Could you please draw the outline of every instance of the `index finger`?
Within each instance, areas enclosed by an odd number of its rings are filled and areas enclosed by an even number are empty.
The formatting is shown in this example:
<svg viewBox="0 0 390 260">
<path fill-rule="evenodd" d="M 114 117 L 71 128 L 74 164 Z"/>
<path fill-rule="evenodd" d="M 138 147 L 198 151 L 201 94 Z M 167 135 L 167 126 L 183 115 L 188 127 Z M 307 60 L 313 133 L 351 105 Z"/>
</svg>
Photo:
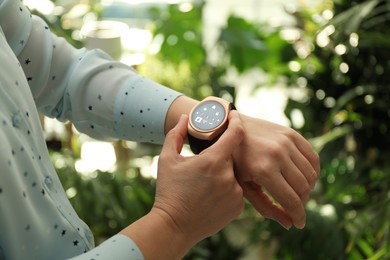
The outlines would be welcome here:
<svg viewBox="0 0 390 260">
<path fill-rule="evenodd" d="M 244 137 L 244 129 L 241 122 L 238 112 L 233 110 L 229 114 L 229 123 L 227 129 L 215 143 L 206 150 L 208 151 L 220 154 L 223 156 L 226 155 L 230 156 L 233 152 L 241 143 Z"/>
</svg>

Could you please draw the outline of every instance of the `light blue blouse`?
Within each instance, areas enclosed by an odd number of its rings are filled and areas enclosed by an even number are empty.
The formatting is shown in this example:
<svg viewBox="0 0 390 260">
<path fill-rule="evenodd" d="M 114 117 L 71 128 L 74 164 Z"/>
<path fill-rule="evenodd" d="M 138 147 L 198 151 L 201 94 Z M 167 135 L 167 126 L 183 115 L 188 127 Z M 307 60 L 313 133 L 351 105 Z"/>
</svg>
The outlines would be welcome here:
<svg viewBox="0 0 390 260">
<path fill-rule="evenodd" d="M 64 259 L 74 257 L 78 259 L 143 259 L 142 254 L 135 243 L 126 236 L 116 235 L 95 248 L 92 234 L 89 228 L 77 215 L 68 200 L 49 157 L 38 115 L 38 111 L 62 121 L 72 121 L 78 130 L 98 139 L 125 139 L 143 142 L 162 143 L 164 139 L 164 121 L 169 106 L 180 94 L 139 75 L 135 71 L 121 63 L 111 60 L 109 56 L 98 50 L 75 49 L 64 40 L 52 34 L 43 20 L 36 16 L 32 16 L 19 0 L 0 0 L 0 247 L 0 259 Z"/>
</svg>

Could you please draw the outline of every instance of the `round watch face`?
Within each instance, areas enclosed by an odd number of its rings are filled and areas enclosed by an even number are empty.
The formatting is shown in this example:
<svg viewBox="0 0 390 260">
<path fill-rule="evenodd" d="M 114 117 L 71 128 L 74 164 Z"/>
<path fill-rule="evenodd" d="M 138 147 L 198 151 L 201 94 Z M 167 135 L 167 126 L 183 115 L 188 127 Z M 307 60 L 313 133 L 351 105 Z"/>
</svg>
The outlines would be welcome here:
<svg viewBox="0 0 390 260">
<path fill-rule="evenodd" d="M 224 121 L 226 114 L 225 110 L 223 105 L 216 101 L 206 101 L 197 106 L 192 113 L 191 120 L 192 125 L 199 130 L 208 131 L 212 130 L 216 128 Z"/>
</svg>

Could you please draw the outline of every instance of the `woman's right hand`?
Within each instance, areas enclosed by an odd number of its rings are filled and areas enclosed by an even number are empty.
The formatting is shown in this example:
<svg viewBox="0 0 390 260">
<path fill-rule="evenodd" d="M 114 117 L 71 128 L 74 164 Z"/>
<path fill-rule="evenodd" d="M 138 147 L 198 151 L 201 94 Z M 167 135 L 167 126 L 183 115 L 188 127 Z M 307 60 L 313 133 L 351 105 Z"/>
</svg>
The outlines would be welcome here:
<svg viewBox="0 0 390 260">
<path fill-rule="evenodd" d="M 242 141 L 244 136 L 243 127 L 237 112 L 230 112 L 228 128 L 215 144 L 206 149 L 198 155 L 187 157 L 180 155 L 187 135 L 188 116 L 183 115 L 178 123 L 166 136 L 165 142 L 159 160 L 155 202 L 151 211 L 145 216 L 124 229 L 121 233 L 131 238 L 138 246 L 146 259 L 182 259 L 189 249 L 201 240 L 216 233 L 241 213 L 244 207 L 243 192 L 235 177 L 233 166 L 232 154 Z"/>
<path fill-rule="evenodd" d="M 217 232 L 233 219 L 239 215 L 244 207 L 242 190 L 235 177 L 233 168 L 232 153 L 239 145 L 243 139 L 243 128 L 238 113 L 234 110 L 230 115 L 228 128 L 216 143 L 198 155 L 185 157 L 180 154 L 187 135 L 188 116 L 182 116 L 177 126 L 168 133 L 160 157 L 159 162 L 155 202 L 152 210 L 168 220 L 177 231 L 188 237 L 192 237 L 192 244 Z"/>
</svg>

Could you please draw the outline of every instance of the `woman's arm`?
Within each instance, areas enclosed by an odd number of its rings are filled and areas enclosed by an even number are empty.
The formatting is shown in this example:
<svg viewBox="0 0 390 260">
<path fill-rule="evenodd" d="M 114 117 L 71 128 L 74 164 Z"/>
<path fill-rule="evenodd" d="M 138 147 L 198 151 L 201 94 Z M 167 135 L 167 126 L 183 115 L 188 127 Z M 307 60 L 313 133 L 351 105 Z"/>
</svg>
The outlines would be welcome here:
<svg viewBox="0 0 390 260">
<path fill-rule="evenodd" d="M 79 131 L 99 139 L 121 139 L 162 144 L 165 136 L 164 127 L 165 117 L 172 102 L 182 94 L 141 76 L 132 68 L 114 60 L 102 51 L 96 50 L 76 49 L 65 40 L 51 33 L 47 24 L 40 18 L 30 14 L 29 10 L 18 0 L 3 0 L 0 6 L 0 26 L 3 30 L 8 43 L 19 60 L 29 85 L 38 110 L 48 116 L 64 121 L 70 120 Z"/>
</svg>

